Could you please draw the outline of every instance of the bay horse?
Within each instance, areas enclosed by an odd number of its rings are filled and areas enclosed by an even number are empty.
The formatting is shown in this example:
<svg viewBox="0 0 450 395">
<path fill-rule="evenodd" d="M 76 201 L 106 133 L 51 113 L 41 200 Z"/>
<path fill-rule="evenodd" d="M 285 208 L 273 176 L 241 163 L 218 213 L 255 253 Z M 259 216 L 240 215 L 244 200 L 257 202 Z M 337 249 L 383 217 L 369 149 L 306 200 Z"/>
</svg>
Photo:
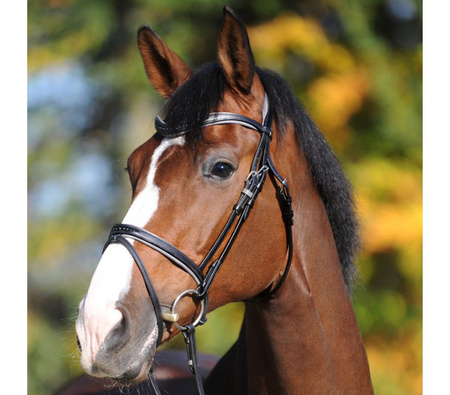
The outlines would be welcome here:
<svg viewBox="0 0 450 395">
<path fill-rule="evenodd" d="M 165 392 L 215 394 L 373 394 L 366 354 L 351 302 L 351 286 L 356 270 L 353 260 L 359 244 L 352 188 L 331 148 L 283 79 L 274 73 L 256 67 L 244 23 L 234 11 L 226 6 L 218 43 L 218 63 L 207 64 L 194 73 L 148 25 L 138 30 L 138 46 L 149 81 L 166 101 L 163 116 L 155 118 L 156 134 L 136 149 L 129 157 L 127 167 L 132 188 L 132 203 L 122 223 L 114 226 L 86 295 L 80 303 L 76 327 L 81 354 L 81 365 L 88 375 L 119 383 L 121 393 Z M 195 326 L 205 323 L 207 312 L 235 301 L 245 301 L 245 315 L 238 340 L 219 361 L 196 355 Z M 163 384 L 164 368 L 177 370 L 177 358 L 155 356 L 157 347 L 181 332 L 185 340 L 190 375 L 172 373 L 172 383 L 179 379 L 182 388 Z M 85 377 L 84 393 L 108 393 Z"/>
</svg>

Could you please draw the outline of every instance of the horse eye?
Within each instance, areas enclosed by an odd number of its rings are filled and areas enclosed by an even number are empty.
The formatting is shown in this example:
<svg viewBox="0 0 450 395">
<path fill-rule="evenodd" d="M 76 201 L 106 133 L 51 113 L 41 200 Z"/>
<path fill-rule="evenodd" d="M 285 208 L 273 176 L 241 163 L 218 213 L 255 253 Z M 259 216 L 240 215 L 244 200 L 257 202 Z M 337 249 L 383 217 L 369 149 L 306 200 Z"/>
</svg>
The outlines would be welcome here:
<svg viewBox="0 0 450 395">
<path fill-rule="evenodd" d="M 229 177 L 233 174 L 234 170 L 234 169 L 230 164 L 223 162 L 217 162 L 212 168 L 210 173 L 213 177 L 220 178 L 224 179 Z"/>
</svg>

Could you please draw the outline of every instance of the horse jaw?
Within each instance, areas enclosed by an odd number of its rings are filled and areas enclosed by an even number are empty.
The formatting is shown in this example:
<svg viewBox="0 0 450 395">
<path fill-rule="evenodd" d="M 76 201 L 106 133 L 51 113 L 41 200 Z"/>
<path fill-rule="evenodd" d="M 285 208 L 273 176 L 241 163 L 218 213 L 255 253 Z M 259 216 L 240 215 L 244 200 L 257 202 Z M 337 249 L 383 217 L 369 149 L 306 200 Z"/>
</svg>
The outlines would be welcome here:
<svg viewBox="0 0 450 395">
<path fill-rule="evenodd" d="M 79 312 L 76 323 L 76 330 L 81 350 L 81 365 L 88 374 L 100 377 L 119 377 L 121 372 L 118 366 L 99 366 L 99 354 L 104 353 L 105 341 L 121 324 L 127 317 L 120 305 L 130 290 L 132 273 L 135 262 L 124 246 L 118 244 L 111 244 L 105 250 L 92 278 L 87 294 L 79 304 Z M 173 139 L 164 139 L 154 151 L 151 160 L 145 186 L 134 199 L 122 223 L 143 227 L 147 224 L 158 209 L 159 195 L 159 189 L 154 182 L 159 160 L 165 151 L 173 145 L 183 145 L 185 141 L 184 137 Z M 158 336 L 158 330 L 156 324 L 148 333 L 146 338 L 141 340 L 139 354 L 148 353 L 156 347 L 156 340 Z M 124 366 L 124 370 L 130 366 Z M 139 370 L 136 366 L 135 370 Z"/>
</svg>

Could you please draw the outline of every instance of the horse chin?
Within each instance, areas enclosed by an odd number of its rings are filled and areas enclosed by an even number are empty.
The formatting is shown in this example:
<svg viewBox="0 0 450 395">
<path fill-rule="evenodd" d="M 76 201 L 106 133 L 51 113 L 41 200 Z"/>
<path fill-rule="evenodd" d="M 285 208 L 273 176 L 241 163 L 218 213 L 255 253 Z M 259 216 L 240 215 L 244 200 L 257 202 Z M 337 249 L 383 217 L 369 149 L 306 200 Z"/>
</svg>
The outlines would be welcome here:
<svg viewBox="0 0 450 395">
<path fill-rule="evenodd" d="M 113 382 L 121 386 L 133 386 L 138 384 L 144 381 L 148 378 L 148 374 L 151 367 L 151 364 L 153 360 L 153 357 L 151 357 L 148 362 L 143 363 L 139 367 L 137 364 L 133 364 L 129 369 L 120 376 L 111 378 Z"/>
<path fill-rule="evenodd" d="M 151 368 L 156 350 L 157 349 L 153 349 L 150 355 L 144 354 L 143 358 L 139 357 L 132 361 L 134 362 L 129 366 L 124 373 L 117 377 L 112 378 L 112 380 L 120 385 L 125 386 L 133 386 L 140 383 L 144 381 L 148 378 L 148 374 Z"/>
<path fill-rule="evenodd" d="M 132 360 L 132 363 L 122 370 L 116 365 L 111 364 L 108 366 L 100 366 L 100 364 L 96 364 L 95 366 L 84 370 L 91 376 L 99 378 L 113 385 L 126 386 L 133 386 L 146 380 L 152 364 L 155 352 L 153 351 L 151 355 L 143 358 L 138 357 Z"/>
<path fill-rule="evenodd" d="M 86 373 L 92 376 L 113 382 L 121 386 L 130 386 L 135 385 L 146 380 L 152 364 L 156 351 L 156 343 L 158 331 L 156 326 L 143 342 L 138 339 L 130 339 L 130 342 L 116 350 L 111 350 L 110 348 L 102 346 L 96 356 L 93 363 L 83 363 L 82 357 L 82 365 Z"/>
</svg>

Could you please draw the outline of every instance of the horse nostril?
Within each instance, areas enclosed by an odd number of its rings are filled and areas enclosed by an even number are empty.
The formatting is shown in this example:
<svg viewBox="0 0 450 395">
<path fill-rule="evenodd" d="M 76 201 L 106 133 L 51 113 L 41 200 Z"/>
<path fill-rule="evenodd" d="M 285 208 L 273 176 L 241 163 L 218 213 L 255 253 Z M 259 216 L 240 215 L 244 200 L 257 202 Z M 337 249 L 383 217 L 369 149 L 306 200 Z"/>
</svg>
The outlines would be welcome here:
<svg viewBox="0 0 450 395">
<path fill-rule="evenodd" d="M 78 347 L 78 348 L 82 353 L 82 349 L 81 344 L 77 335 L 76 340 Z"/>
<path fill-rule="evenodd" d="M 129 339 L 131 335 L 131 327 L 130 323 L 131 321 L 128 313 L 125 309 L 118 310 L 122 313 L 122 318 L 110 331 L 106 337 L 104 342 L 105 346 L 109 350 L 113 350 L 115 351 L 121 348 L 126 344 Z"/>
</svg>

